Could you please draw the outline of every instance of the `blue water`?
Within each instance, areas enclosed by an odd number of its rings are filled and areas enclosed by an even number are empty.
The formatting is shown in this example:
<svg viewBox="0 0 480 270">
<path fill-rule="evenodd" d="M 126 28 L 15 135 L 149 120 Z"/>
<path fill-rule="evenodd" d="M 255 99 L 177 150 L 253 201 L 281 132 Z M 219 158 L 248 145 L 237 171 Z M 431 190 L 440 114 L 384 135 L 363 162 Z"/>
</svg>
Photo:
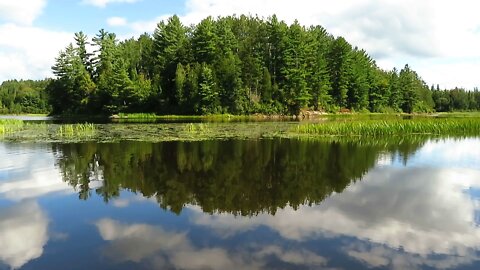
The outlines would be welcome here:
<svg viewBox="0 0 480 270">
<path fill-rule="evenodd" d="M 480 138 L 435 140 L 387 147 L 371 144 L 313 142 L 289 140 L 231 141 L 149 143 L 127 142 L 118 143 L 36 144 L 0 143 L 0 269 L 438 269 L 478 269 L 480 265 L 480 229 L 479 225 L 480 195 Z"/>
</svg>

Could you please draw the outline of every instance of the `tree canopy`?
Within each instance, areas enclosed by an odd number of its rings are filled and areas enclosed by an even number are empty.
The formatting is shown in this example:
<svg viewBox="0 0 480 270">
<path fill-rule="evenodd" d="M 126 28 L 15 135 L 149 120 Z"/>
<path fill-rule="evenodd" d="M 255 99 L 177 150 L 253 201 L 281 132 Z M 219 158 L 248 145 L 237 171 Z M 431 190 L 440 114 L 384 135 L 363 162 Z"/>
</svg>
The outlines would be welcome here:
<svg viewBox="0 0 480 270">
<path fill-rule="evenodd" d="M 196 25 L 185 26 L 176 15 L 159 22 L 152 36 L 146 33 L 137 38 L 119 41 L 116 35 L 102 29 L 91 39 L 82 32 L 75 33 L 74 42 L 60 52 L 52 69 L 56 78 L 50 81 L 46 88 L 53 114 L 112 114 L 122 112 L 151 112 L 161 114 L 214 114 L 218 113 L 245 114 L 259 113 L 268 114 L 298 114 L 301 110 L 395 112 L 422 112 L 479 109 L 480 103 L 478 91 L 470 92 L 460 89 L 450 92 L 429 88 L 418 74 L 407 64 L 400 70 L 394 69 L 389 71 L 380 69 L 366 51 L 351 44 L 343 37 L 334 37 L 321 26 L 304 26 L 296 21 L 289 25 L 275 16 L 266 19 L 244 15 L 213 18 L 209 16 Z M 3 108 L 11 106 L 11 97 L 0 96 Z M 49 106 L 37 105 L 44 110 Z"/>
</svg>

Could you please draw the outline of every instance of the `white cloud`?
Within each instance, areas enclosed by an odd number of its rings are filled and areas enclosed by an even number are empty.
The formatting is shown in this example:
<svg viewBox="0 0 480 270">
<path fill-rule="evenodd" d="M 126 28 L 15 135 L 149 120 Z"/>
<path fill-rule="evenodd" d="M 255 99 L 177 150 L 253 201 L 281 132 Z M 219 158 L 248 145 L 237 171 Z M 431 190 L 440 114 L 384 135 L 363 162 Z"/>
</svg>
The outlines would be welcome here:
<svg viewBox="0 0 480 270">
<path fill-rule="evenodd" d="M 44 246 L 48 240 L 48 220 L 45 214 L 36 202 L 31 201 L 27 201 L 8 208 L 4 208 L 0 209 L 0 262 L 5 263 L 14 269 L 19 268 L 29 261 L 38 258 L 42 255 Z"/>
<path fill-rule="evenodd" d="M 402 68 L 407 63 L 417 71 L 428 84 L 437 83 L 444 87 L 453 87 L 458 86 L 472 88 L 480 85 L 476 71 L 480 69 L 480 20 L 476 14 L 480 7 L 480 3 L 468 0 L 461 0 L 454 2 L 446 0 L 435 1 L 431 0 L 420 1 L 412 0 L 399 1 L 395 0 L 361 0 L 357 1 L 345 0 L 332 1 L 298 0 L 294 4 L 289 0 L 186 0 L 186 13 L 180 16 L 185 24 L 197 23 L 205 17 L 238 14 L 248 14 L 266 17 L 274 14 L 289 23 L 297 19 L 304 25 L 323 25 L 330 33 L 343 36 L 353 44 L 365 49 L 376 59 L 379 66 L 385 69 Z M 167 16 L 163 15 L 154 20 L 131 23 L 135 33 L 152 32 L 157 22 Z"/>
<path fill-rule="evenodd" d="M 4 21 L 11 22 L 28 25 L 32 24 L 35 19 L 42 13 L 42 11 L 46 4 L 46 0 L 27 0 L 29 1 L 21 0 L 17 1 L 5 0 L 0 0 L 0 21 Z"/>
<path fill-rule="evenodd" d="M 108 5 L 110 4 L 117 3 L 133 3 L 141 1 L 142 0 L 83 0 L 83 2 L 82 3 L 95 6 L 97 7 L 104 8 Z"/>
<path fill-rule="evenodd" d="M 111 17 L 107 19 L 107 24 L 110 26 L 123 26 L 127 25 L 127 21 L 126 18 L 120 17 Z"/>
<path fill-rule="evenodd" d="M 472 88 L 480 85 L 476 71 L 480 69 L 480 20 L 476 13 L 480 8 L 480 2 L 468 0 L 451 1 L 447 0 L 426 0 L 422 1 L 410 0 L 399 1 L 395 0 L 343 0 L 333 1 L 297 0 L 294 5 L 290 0 L 185 0 L 184 7 L 185 12 L 179 15 L 185 24 L 196 23 L 208 16 L 240 14 L 248 14 L 266 17 L 274 14 L 290 23 L 295 19 L 306 25 L 317 24 L 325 26 L 329 32 L 346 37 L 351 43 L 365 49 L 376 59 L 379 66 L 385 69 L 401 68 L 407 63 L 422 76 L 428 84 L 438 84 L 442 87 L 461 87 Z M 13 50 L 6 51 L 4 47 L 0 47 L 0 81 L 9 78 L 38 78 L 51 75 L 50 68 L 59 49 L 64 48 L 66 44 L 58 40 L 45 38 L 40 40 L 31 39 L 26 43 L 32 45 L 40 42 L 55 50 L 54 54 L 31 49 L 27 52 L 19 48 L 23 45 L 17 41 Z M 19 1 L 0 0 L 0 20 L 29 26 L 41 13 L 46 0 Z M 124 36 L 138 35 L 144 32 L 152 32 L 159 21 L 168 18 L 170 14 L 159 14 L 155 18 L 130 22 L 120 17 L 110 18 L 108 22 L 110 26 L 123 26 L 129 28 L 133 33 Z M 84 4 L 102 7 L 116 3 L 134 3 L 141 0 L 82 0 Z M 52 31 L 37 29 L 45 32 L 60 34 Z M 42 59 L 31 60 L 32 55 Z"/>
<path fill-rule="evenodd" d="M 41 79 L 52 76 L 51 67 L 54 63 L 59 51 L 65 48 L 68 43 L 73 41 L 73 34 L 65 32 L 58 32 L 30 26 L 21 26 L 13 24 L 4 24 L 0 26 L 0 60 L 0 81 L 11 79 Z"/>
</svg>

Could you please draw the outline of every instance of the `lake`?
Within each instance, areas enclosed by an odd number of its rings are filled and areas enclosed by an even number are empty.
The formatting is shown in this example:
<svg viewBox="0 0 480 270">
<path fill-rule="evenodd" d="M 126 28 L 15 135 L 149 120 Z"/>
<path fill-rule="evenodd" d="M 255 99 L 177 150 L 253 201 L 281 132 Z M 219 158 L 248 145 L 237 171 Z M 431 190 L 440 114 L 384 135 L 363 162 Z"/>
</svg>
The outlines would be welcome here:
<svg viewBox="0 0 480 270">
<path fill-rule="evenodd" d="M 479 269 L 480 262 L 480 138 L 440 139 L 410 139 L 401 137 L 394 140 L 330 141 L 299 139 L 232 139 L 185 142 L 176 141 L 151 143 L 138 141 L 58 143 L 28 143 L 0 142 L 0 269 L 373 269 Z"/>
</svg>

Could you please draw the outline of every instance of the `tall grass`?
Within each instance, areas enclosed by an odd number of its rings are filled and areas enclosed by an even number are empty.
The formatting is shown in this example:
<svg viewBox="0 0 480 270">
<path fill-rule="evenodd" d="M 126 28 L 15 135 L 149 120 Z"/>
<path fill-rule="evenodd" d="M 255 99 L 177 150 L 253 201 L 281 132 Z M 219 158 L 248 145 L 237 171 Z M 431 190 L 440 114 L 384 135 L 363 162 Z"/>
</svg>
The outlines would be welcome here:
<svg viewBox="0 0 480 270">
<path fill-rule="evenodd" d="M 119 119 L 157 119 L 158 117 L 156 114 L 152 113 L 119 113 L 118 115 Z"/>
<path fill-rule="evenodd" d="M 480 135 L 480 118 L 468 118 L 464 119 L 428 119 L 382 120 L 359 121 L 339 122 L 331 122 L 299 125 L 295 131 L 306 134 L 327 135 L 354 136 L 379 136 L 400 135 L 415 134 L 462 135 Z"/>
<path fill-rule="evenodd" d="M 57 131 L 57 135 L 61 137 L 80 137 L 91 136 L 95 134 L 95 128 L 94 124 L 89 123 L 86 123 L 82 124 L 66 124 L 60 125 Z"/>
<path fill-rule="evenodd" d="M 0 119 L 0 135 L 1 135 L 17 131 L 23 128 L 24 124 L 25 123 L 21 120 L 11 119 Z"/>
</svg>

